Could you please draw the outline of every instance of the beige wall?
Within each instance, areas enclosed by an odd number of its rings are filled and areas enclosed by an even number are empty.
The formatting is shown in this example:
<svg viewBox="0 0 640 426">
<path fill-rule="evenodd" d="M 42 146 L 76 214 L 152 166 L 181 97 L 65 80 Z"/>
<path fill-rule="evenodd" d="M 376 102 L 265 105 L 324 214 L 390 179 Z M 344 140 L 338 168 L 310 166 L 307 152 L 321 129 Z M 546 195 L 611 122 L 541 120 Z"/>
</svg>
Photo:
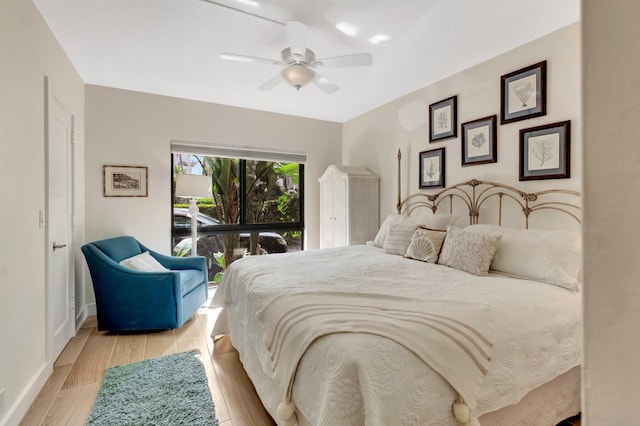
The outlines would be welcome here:
<svg viewBox="0 0 640 426">
<path fill-rule="evenodd" d="M 640 391 L 640 370 L 637 364 L 640 357 L 640 252 L 638 245 L 640 234 L 636 225 L 640 203 L 640 132 L 637 127 L 640 114 L 640 88 L 638 78 L 640 66 L 639 31 L 640 3 L 633 1 L 605 2 L 598 0 L 584 0 L 582 4 L 583 22 L 583 80 L 585 151 L 585 196 L 584 257 L 585 271 L 584 310 L 585 314 L 583 388 L 584 426 L 639 424 L 637 401 Z"/>
<path fill-rule="evenodd" d="M 381 218 L 396 211 L 396 153 L 399 147 L 403 152 L 402 197 L 418 191 L 419 155 L 421 151 L 444 147 L 446 152 L 446 184 L 450 185 L 474 178 L 497 181 L 513 185 L 531 192 L 552 186 L 577 190 L 581 190 L 582 162 L 582 133 L 580 71 L 580 25 L 574 24 L 400 98 L 345 123 L 343 129 L 343 162 L 350 165 L 364 165 L 381 176 Z M 531 119 L 498 126 L 498 163 L 461 167 L 461 123 L 496 114 L 500 121 L 500 76 L 543 60 L 547 60 L 548 86 L 547 115 Z M 571 179 L 544 181 L 518 182 L 519 170 L 519 129 L 546 124 L 571 119 Z M 458 137 L 435 143 L 428 143 L 428 105 L 454 95 L 458 95 Z M 559 224 L 548 220 L 544 227 L 567 226 L 569 221 Z"/>
<path fill-rule="evenodd" d="M 151 248 L 164 253 L 170 253 L 171 182 L 170 147 L 171 140 L 199 141 L 208 143 L 304 152 L 307 156 L 305 191 L 305 213 L 307 248 L 317 248 L 319 244 L 319 189 L 317 180 L 329 164 L 341 162 L 341 125 L 336 123 L 148 94 L 89 85 L 86 89 L 86 118 L 87 136 L 86 159 L 86 241 L 121 235 L 133 235 Z M 102 196 L 102 166 L 106 164 L 147 166 L 149 174 L 149 198 L 106 198 Z M 87 278 L 87 303 L 93 302 L 93 291 Z"/>
<path fill-rule="evenodd" d="M 31 1 L 17 0 L 3 0 L 0 4 L 0 141 L 0 156 L 2 163 L 0 170 L 0 232 L 2 244 L 0 250 L 0 388 L 4 390 L 4 404 L 0 404 L 0 424 L 17 424 L 52 370 L 52 361 L 48 359 L 45 341 L 46 327 L 45 270 L 45 229 L 38 226 L 39 210 L 45 208 L 45 75 L 62 102 L 75 117 L 76 133 L 75 155 L 78 160 L 75 171 L 76 243 L 82 242 L 83 214 L 84 171 L 82 167 L 84 132 L 84 84 Z M 76 312 L 81 313 L 84 285 L 81 272 L 76 274 L 78 302 Z M 74 251 L 79 259 L 77 243 Z"/>
</svg>

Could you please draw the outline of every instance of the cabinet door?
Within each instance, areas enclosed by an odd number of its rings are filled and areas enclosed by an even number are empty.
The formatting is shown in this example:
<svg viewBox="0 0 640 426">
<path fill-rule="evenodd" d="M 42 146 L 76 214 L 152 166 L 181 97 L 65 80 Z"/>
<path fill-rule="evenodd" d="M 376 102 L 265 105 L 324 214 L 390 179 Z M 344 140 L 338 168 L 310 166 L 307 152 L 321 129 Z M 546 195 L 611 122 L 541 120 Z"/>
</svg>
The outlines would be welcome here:
<svg viewBox="0 0 640 426">
<path fill-rule="evenodd" d="M 349 242 L 348 240 L 347 201 L 347 180 L 340 176 L 335 176 L 332 187 L 331 205 L 331 209 L 333 241 L 333 247 L 347 246 Z"/>
<path fill-rule="evenodd" d="M 333 176 L 325 176 L 320 185 L 320 248 L 328 248 L 333 247 L 333 225 L 332 216 L 333 218 L 332 207 L 333 199 L 332 188 L 334 179 Z"/>
</svg>

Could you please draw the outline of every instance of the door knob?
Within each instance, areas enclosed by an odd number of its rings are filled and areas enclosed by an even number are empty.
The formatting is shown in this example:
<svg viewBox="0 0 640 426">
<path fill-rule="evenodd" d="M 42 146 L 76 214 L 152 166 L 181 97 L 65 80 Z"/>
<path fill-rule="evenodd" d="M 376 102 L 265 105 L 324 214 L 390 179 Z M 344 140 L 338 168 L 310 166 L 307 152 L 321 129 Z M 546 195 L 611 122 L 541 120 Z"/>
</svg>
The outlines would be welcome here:
<svg viewBox="0 0 640 426">
<path fill-rule="evenodd" d="M 59 249 L 63 248 L 67 246 L 66 244 L 56 244 L 54 241 L 53 246 L 53 250 Z"/>
</svg>

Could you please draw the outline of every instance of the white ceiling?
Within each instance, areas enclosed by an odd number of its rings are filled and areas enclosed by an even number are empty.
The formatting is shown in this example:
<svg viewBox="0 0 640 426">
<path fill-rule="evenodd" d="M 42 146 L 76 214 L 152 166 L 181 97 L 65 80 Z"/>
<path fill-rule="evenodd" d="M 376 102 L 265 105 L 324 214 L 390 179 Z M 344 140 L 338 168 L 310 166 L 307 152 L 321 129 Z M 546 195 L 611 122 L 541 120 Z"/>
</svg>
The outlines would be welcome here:
<svg viewBox="0 0 640 426">
<path fill-rule="evenodd" d="M 268 64 L 225 61 L 218 56 L 224 52 L 279 59 L 281 50 L 287 45 L 285 26 L 200 0 L 33 0 L 85 83 L 178 97 L 339 122 L 343 122 L 399 97 L 579 20 L 579 0 L 264 0 L 256 7 L 243 5 L 237 0 L 215 0 L 221 3 L 278 21 L 297 20 L 309 25 L 308 47 L 320 58 L 353 53 L 370 52 L 375 62 L 369 67 L 320 69 L 320 73 L 341 88 L 336 94 L 327 95 L 311 84 L 298 91 L 284 82 L 268 92 L 257 90 L 258 86 L 278 74 L 281 67 Z M 359 27 L 358 36 L 349 37 L 334 27 L 340 20 Z M 375 45 L 368 42 L 369 37 L 381 33 L 390 36 L 389 42 Z"/>
</svg>

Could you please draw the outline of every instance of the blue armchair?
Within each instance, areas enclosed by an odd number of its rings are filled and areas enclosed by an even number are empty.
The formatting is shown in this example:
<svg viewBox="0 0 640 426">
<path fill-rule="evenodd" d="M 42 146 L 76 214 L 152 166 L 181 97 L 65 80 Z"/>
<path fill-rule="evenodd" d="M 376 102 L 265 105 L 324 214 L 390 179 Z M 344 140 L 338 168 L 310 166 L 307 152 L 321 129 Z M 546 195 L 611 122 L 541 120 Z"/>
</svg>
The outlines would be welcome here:
<svg viewBox="0 0 640 426">
<path fill-rule="evenodd" d="M 179 328 L 207 301 L 208 277 L 205 257 L 194 257 L 180 258 L 162 255 L 149 249 L 129 235 L 87 243 L 81 247 L 89 268 L 95 294 L 97 313 L 98 330 L 117 331 L 156 330 Z M 118 262 L 139 254 L 147 252 L 169 271 L 158 272 L 143 272 L 121 266 Z"/>
</svg>

